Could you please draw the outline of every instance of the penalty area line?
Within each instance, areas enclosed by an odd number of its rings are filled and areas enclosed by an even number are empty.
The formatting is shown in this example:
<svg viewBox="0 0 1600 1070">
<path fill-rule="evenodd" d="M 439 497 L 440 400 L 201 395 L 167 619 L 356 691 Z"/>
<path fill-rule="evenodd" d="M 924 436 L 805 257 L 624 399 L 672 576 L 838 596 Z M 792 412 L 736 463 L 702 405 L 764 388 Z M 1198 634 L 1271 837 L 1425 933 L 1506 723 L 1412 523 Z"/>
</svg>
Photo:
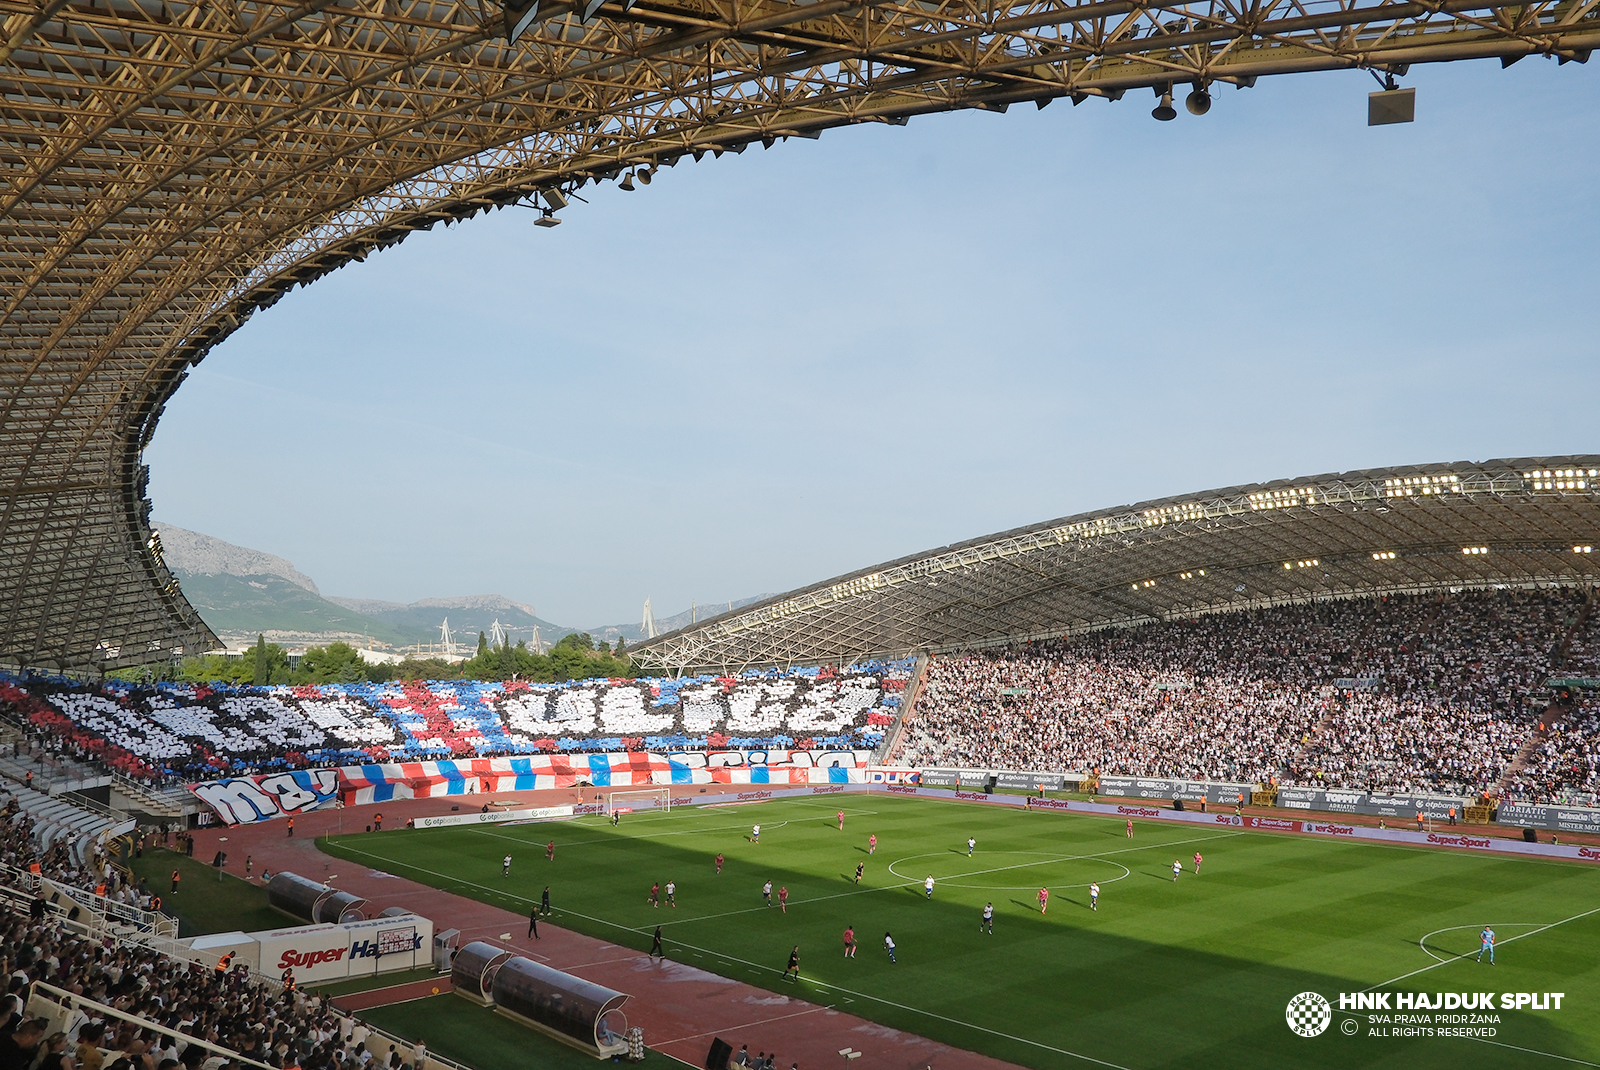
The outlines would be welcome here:
<svg viewBox="0 0 1600 1070">
<path fill-rule="evenodd" d="M 1600 906 L 1586 911 L 1539 927 L 1518 935 L 1497 942 L 1497 947 L 1547 931 L 1551 929 L 1600 912 Z M 1368 992 L 1387 987 L 1405 979 L 1427 972 L 1447 964 L 1460 961 L 1468 956 L 1464 954 L 1455 958 L 1445 959 L 1433 962 L 1428 965 L 1371 986 L 1364 990 Z M 1447 930 L 1435 930 L 1438 932 Z"/>
</svg>

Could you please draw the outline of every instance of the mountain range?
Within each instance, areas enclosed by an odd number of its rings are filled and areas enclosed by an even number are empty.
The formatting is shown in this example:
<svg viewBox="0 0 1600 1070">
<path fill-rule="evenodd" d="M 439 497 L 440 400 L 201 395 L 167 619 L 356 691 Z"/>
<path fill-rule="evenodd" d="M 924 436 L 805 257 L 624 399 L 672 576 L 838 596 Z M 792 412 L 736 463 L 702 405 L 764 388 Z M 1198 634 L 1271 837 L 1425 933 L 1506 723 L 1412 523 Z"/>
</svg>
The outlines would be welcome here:
<svg viewBox="0 0 1600 1070">
<path fill-rule="evenodd" d="M 456 646 L 471 651 L 480 632 L 490 635 L 496 621 L 512 642 L 537 640 L 545 646 L 574 631 L 585 631 L 610 643 L 622 638 L 632 644 L 644 638 L 640 623 L 577 628 L 556 624 L 537 616 L 533 606 L 494 594 L 425 599 L 407 604 L 368 598 L 323 595 L 315 581 L 283 558 L 168 524 L 156 523 L 165 560 L 197 612 L 225 643 L 234 648 L 253 643 L 258 634 L 285 646 L 320 645 L 337 640 L 403 652 L 443 652 L 441 624 L 447 620 Z M 762 595 L 695 608 L 655 619 L 658 635 L 766 597 Z"/>
</svg>

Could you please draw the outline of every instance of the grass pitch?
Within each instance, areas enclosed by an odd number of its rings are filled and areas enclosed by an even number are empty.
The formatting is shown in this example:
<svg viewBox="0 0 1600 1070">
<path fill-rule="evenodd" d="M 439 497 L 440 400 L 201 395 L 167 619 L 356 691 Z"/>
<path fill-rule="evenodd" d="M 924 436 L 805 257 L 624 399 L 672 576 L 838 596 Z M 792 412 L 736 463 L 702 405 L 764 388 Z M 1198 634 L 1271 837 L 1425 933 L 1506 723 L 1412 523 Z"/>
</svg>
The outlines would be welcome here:
<svg viewBox="0 0 1600 1070">
<path fill-rule="evenodd" d="M 615 830 L 602 817 L 555 823 L 359 833 L 325 841 L 328 852 L 525 914 L 548 883 L 558 924 L 644 950 L 659 923 L 673 959 L 1031 1067 L 1404 1067 L 1477 1068 L 1600 1065 L 1600 871 L 1582 864 L 1509 859 L 1178 824 L 1137 822 L 1129 840 L 1122 820 L 862 794 L 627 815 Z M 1565 992 L 1560 1011 L 1494 1010 L 1494 1020 L 1439 1021 L 1431 1010 L 1406 1023 L 1338 1012 L 1339 993 L 1373 989 L 1390 992 L 1477 993 Z M 1335 1009 L 1329 1029 L 1311 1038 L 1296 1035 L 1285 1020 L 1289 1000 L 1307 990 L 1325 996 Z M 1484 924 L 1500 934 L 1496 966 L 1472 961 Z M 676 881 L 678 907 L 648 905 L 649 886 Z M 1400 1031 L 1446 1027 L 1494 1030 L 1472 1038 Z M 790 947 L 801 947 L 801 981 L 781 981 Z M 847 923 L 858 932 L 857 959 L 844 960 L 840 936 Z M 994 935 L 979 930 L 984 903 L 995 906 Z M 898 962 L 890 963 L 881 943 L 886 930 L 895 938 Z M 1099 910 L 1089 910 L 1087 885 L 1101 884 Z M 1040 915 L 1039 887 L 1051 888 L 1048 913 Z M 764 906 L 761 886 L 771 879 L 775 905 Z M 780 887 L 790 890 L 787 913 L 775 904 Z M 543 844 L 554 838 L 557 858 L 547 863 Z M 748 839 L 755 821 L 763 825 L 759 846 Z M 922 886 L 930 873 L 937 881 L 931 901 Z M 501 876 L 501 858 L 513 857 L 511 876 Z M 867 863 L 860 887 L 853 880 L 857 862 Z"/>
</svg>

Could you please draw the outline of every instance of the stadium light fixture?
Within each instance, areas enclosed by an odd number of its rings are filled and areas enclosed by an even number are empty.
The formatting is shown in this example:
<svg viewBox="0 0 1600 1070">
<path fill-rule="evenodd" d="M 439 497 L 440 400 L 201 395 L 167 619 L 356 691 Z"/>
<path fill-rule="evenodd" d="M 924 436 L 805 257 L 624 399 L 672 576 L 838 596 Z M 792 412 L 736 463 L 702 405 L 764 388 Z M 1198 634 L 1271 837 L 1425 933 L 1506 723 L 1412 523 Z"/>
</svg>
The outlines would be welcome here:
<svg viewBox="0 0 1600 1070">
<path fill-rule="evenodd" d="M 1415 88 L 1399 89 L 1394 74 L 1390 73 L 1379 80 L 1382 90 L 1369 94 L 1368 126 L 1397 124 L 1413 122 L 1415 117 Z M 1400 67 L 1400 73 L 1404 73 L 1406 68 Z M 1376 79 L 1378 73 L 1372 72 Z"/>
<path fill-rule="evenodd" d="M 1463 547 L 1462 551 L 1464 555 L 1485 555 L 1489 553 L 1489 548 L 1486 546 L 1472 546 L 1468 547 Z"/>
<path fill-rule="evenodd" d="M 1394 560 L 1397 556 L 1395 552 L 1391 551 L 1381 551 L 1371 553 L 1372 559 L 1376 561 L 1389 560 Z"/>
<path fill-rule="evenodd" d="M 552 210 L 549 207 L 542 210 L 541 217 L 535 221 L 535 225 L 547 228 L 557 226 L 561 223 L 560 219 L 555 217 Z"/>
<path fill-rule="evenodd" d="M 1592 469 L 1562 469 L 1560 470 L 1538 470 L 1525 474 L 1525 479 L 1532 481 L 1532 490 L 1583 490 L 1592 487 L 1596 476 L 1600 474 L 1600 470 Z"/>
<path fill-rule="evenodd" d="M 550 210 L 555 211 L 563 210 L 568 204 L 568 200 L 559 188 L 553 187 L 542 191 L 542 196 Z"/>
<path fill-rule="evenodd" d="M 534 20 L 538 15 L 540 4 L 536 1 L 525 4 L 518 3 L 514 1 L 505 5 L 504 14 L 506 37 L 508 43 L 514 43 Z"/>
<path fill-rule="evenodd" d="M 1588 554 L 1592 552 L 1592 546 L 1590 545 L 1573 546 L 1573 553 Z"/>
</svg>

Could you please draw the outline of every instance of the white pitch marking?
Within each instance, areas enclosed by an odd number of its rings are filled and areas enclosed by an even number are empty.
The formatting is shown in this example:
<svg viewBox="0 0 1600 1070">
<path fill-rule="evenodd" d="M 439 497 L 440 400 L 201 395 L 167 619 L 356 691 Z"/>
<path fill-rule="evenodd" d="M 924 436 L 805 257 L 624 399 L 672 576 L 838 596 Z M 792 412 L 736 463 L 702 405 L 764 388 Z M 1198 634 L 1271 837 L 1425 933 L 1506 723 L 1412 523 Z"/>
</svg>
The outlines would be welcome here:
<svg viewBox="0 0 1600 1070">
<path fill-rule="evenodd" d="M 1600 912 L 1600 906 L 1592 909 L 1552 923 L 1547 924 L 1522 934 L 1497 942 L 1501 945 L 1507 944 Z M 1448 959 L 1433 962 L 1429 965 L 1369 987 L 1362 991 L 1371 991 L 1389 986 L 1397 982 L 1432 970 L 1450 962 L 1460 961 L 1457 959 Z"/>
</svg>

